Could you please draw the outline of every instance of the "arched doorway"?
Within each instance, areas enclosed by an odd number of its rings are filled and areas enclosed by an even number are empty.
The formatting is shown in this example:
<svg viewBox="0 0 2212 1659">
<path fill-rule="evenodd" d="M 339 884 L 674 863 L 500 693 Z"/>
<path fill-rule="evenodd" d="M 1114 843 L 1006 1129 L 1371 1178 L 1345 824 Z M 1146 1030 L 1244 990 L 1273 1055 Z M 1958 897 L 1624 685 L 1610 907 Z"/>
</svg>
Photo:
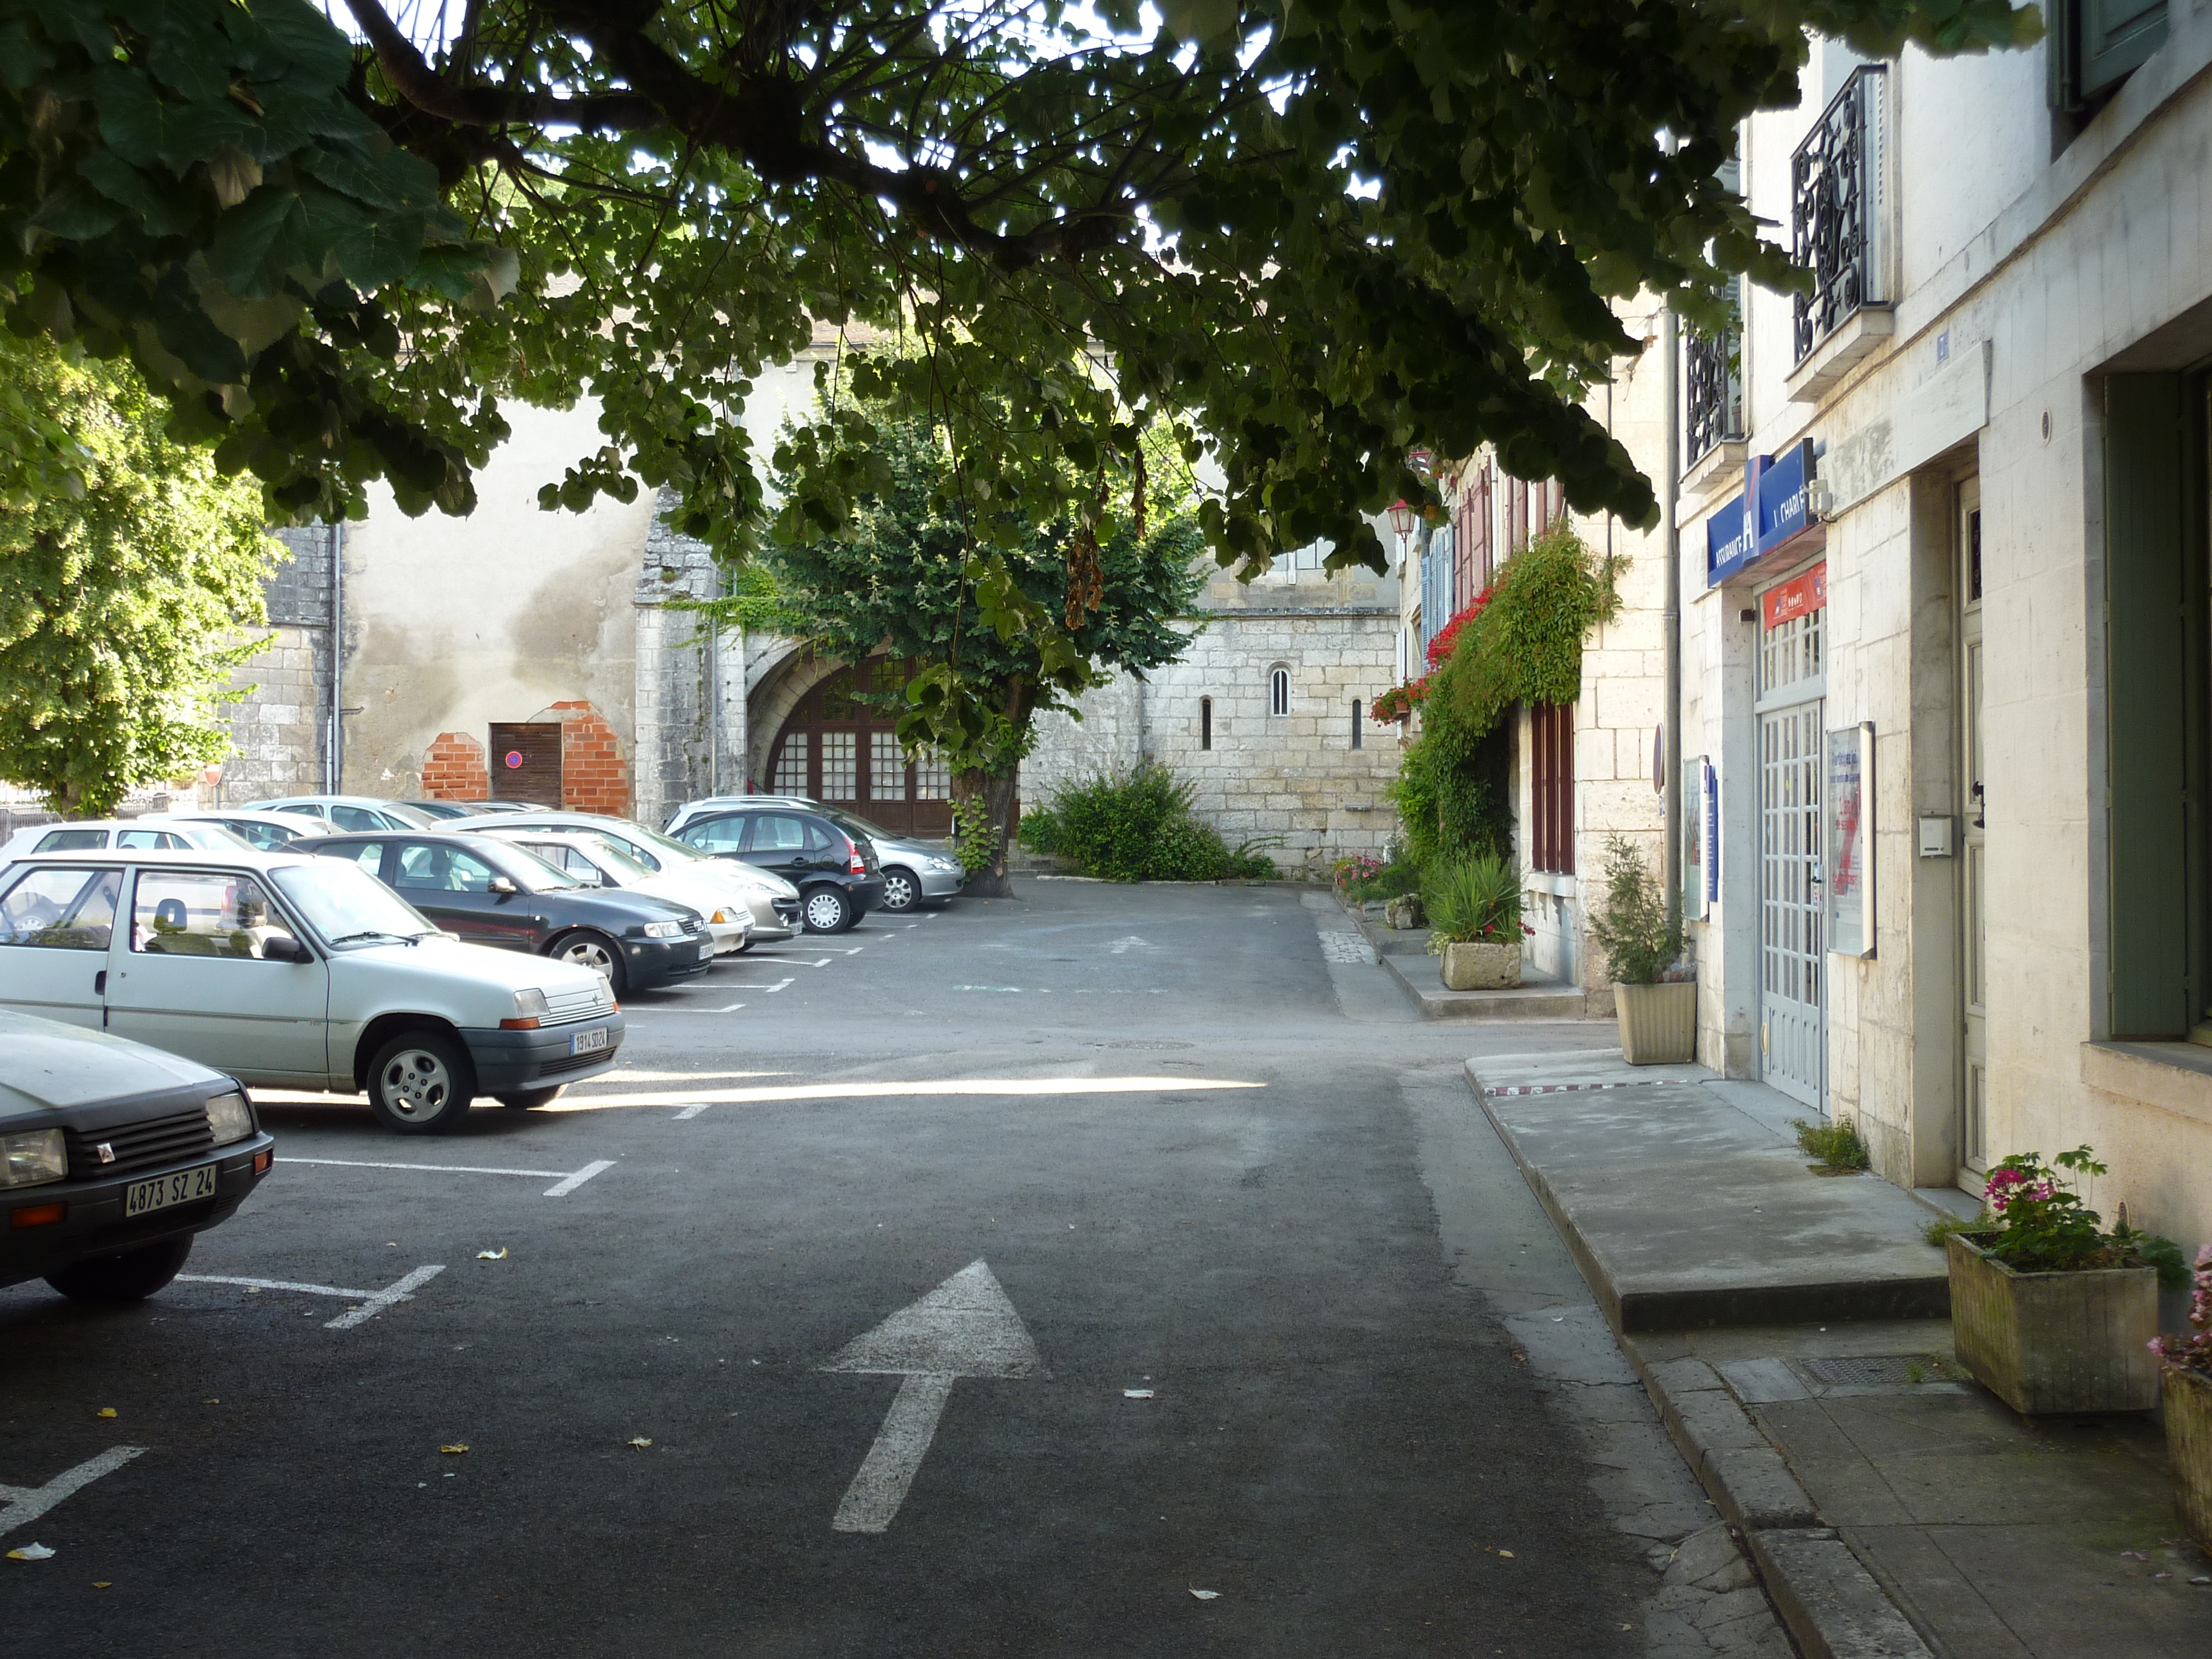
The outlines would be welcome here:
<svg viewBox="0 0 2212 1659">
<path fill-rule="evenodd" d="M 810 690 L 784 720 L 771 753 L 765 787 L 769 793 L 805 796 L 842 805 L 893 832 L 935 837 L 949 835 L 951 825 L 949 770 L 941 758 L 932 755 L 909 764 L 900 749 L 894 719 L 877 697 L 899 691 L 910 674 L 908 664 L 881 656 L 838 670 Z"/>
</svg>

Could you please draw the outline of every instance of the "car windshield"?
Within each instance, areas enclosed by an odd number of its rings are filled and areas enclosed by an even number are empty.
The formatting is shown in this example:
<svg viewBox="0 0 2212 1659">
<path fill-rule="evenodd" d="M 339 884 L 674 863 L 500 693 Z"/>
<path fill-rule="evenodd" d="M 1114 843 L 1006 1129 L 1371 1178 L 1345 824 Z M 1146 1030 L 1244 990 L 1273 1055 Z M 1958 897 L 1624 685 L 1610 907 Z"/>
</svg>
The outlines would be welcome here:
<svg viewBox="0 0 2212 1659">
<path fill-rule="evenodd" d="M 356 864 L 319 859 L 311 864 L 277 869 L 270 875 L 277 888 L 327 944 L 373 943 L 384 939 L 418 939 L 439 931 L 423 915 Z"/>
<path fill-rule="evenodd" d="M 620 842 L 605 835 L 595 832 L 588 836 L 590 856 L 626 885 L 653 875 L 653 870 L 628 852 Z"/>
<path fill-rule="evenodd" d="M 834 806 L 824 805 L 814 809 L 849 834 L 857 834 L 877 839 L 895 839 L 891 832 L 855 814 Z"/>
<path fill-rule="evenodd" d="M 592 885 L 526 848 L 507 842 L 493 842 L 486 854 L 507 874 L 532 891 L 576 889 Z"/>
</svg>

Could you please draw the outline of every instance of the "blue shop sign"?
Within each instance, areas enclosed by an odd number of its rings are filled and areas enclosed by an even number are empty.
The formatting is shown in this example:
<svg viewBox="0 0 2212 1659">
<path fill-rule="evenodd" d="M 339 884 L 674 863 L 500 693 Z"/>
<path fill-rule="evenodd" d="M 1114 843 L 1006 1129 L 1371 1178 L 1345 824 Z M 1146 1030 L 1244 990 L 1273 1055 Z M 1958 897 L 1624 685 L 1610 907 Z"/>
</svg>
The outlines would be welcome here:
<svg viewBox="0 0 2212 1659">
<path fill-rule="evenodd" d="M 1802 440 L 1778 457 L 1756 456 L 1747 460 L 1746 492 L 1715 510 L 1706 521 L 1708 586 L 1735 575 L 1759 559 L 1784 547 L 1814 526 L 1810 507 L 1810 488 L 1817 472 L 1811 439 Z"/>
</svg>

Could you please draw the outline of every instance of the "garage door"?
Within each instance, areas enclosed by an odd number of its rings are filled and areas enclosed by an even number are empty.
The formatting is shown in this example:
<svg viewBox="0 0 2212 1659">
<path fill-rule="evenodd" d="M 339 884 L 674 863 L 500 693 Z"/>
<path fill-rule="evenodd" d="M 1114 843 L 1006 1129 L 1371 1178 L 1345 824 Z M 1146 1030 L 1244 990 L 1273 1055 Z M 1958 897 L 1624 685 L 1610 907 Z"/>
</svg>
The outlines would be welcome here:
<svg viewBox="0 0 2212 1659">
<path fill-rule="evenodd" d="M 536 802 L 551 809 L 562 805 L 562 726 L 556 722 L 525 723 L 492 723 L 489 727 L 490 792 L 493 799 Z"/>
</svg>

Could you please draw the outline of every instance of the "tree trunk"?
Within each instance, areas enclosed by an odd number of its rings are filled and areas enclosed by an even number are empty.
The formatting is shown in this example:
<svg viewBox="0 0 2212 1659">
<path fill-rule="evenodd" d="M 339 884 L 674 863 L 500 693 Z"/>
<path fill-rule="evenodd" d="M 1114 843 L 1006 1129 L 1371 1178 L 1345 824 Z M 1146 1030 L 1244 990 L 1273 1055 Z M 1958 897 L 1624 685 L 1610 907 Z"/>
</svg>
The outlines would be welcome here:
<svg viewBox="0 0 2212 1659">
<path fill-rule="evenodd" d="M 1010 897 L 1015 896 L 1007 871 L 1007 860 L 1018 826 L 1017 813 L 1018 763 L 1006 774 L 993 774 L 980 769 L 965 769 L 955 775 L 955 794 L 961 802 L 980 799 L 997 840 L 991 864 L 969 877 L 963 891 L 970 896 L 983 897 Z"/>
</svg>

